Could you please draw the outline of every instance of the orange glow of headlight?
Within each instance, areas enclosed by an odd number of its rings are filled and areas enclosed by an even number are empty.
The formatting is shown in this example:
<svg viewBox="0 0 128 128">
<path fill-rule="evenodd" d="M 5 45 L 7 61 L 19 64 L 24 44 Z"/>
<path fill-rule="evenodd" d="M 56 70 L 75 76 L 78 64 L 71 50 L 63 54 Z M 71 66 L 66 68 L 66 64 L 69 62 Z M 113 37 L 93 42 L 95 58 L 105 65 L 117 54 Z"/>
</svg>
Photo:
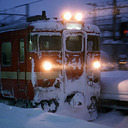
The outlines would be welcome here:
<svg viewBox="0 0 128 128">
<path fill-rule="evenodd" d="M 81 21 L 83 17 L 81 13 L 77 13 L 74 18 L 78 21 Z"/>
<path fill-rule="evenodd" d="M 52 66 L 52 64 L 50 62 L 46 61 L 43 63 L 43 68 L 46 70 L 51 70 Z"/>
<path fill-rule="evenodd" d="M 72 16 L 70 12 L 66 12 L 63 16 L 64 19 L 68 21 L 69 20 L 70 20 Z"/>
<path fill-rule="evenodd" d="M 93 61 L 93 68 L 98 69 L 100 68 L 100 62 L 99 61 L 95 61 L 94 63 Z"/>
</svg>

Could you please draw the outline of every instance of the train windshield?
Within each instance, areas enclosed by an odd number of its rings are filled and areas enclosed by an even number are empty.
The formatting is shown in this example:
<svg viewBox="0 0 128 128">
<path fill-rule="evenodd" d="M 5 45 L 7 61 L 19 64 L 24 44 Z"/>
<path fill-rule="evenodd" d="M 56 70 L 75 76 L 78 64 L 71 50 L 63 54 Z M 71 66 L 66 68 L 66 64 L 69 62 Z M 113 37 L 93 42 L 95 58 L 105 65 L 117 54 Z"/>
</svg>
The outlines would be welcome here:
<svg viewBox="0 0 128 128">
<path fill-rule="evenodd" d="M 78 35 L 74 36 L 69 36 L 66 40 L 66 49 L 69 51 L 82 51 L 82 36 L 81 35 Z"/>
<path fill-rule="evenodd" d="M 61 36 L 55 35 L 49 36 L 45 35 L 47 36 L 40 35 L 40 36 L 37 34 L 33 35 L 29 35 L 28 37 L 28 41 L 29 51 L 35 51 L 33 52 L 40 51 L 50 51 L 48 50 L 53 51 L 57 51 L 61 50 Z"/>
<path fill-rule="evenodd" d="M 57 36 L 53 35 L 55 36 L 40 36 L 39 39 L 39 50 L 41 51 L 45 50 L 44 51 L 52 50 L 56 51 L 57 49 L 57 51 L 61 50 L 61 36 Z"/>
</svg>

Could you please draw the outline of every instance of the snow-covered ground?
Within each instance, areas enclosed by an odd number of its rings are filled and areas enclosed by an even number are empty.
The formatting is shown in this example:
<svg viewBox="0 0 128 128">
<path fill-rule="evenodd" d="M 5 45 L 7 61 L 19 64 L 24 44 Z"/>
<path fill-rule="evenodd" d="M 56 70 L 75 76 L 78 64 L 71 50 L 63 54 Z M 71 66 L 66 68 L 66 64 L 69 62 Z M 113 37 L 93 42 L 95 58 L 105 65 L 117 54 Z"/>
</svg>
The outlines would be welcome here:
<svg viewBox="0 0 128 128">
<path fill-rule="evenodd" d="M 99 114 L 98 118 L 94 121 L 93 122 L 93 123 L 105 125 L 103 126 L 109 126 L 113 128 L 128 128 L 128 114 L 125 115 L 125 112 L 113 110 L 107 113 L 99 113 Z"/>
<path fill-rule="evenodd" d="M 6 105 L 2 103 L 0 103 L 0 128 L 61 128 L 84 128 L 105 128 L 110 127 L 121 128 L 127 128 L 128 124 L 128 115 L 124 115 L 117 111 L 112 111 L 108 113 L 100 114 L 99 113 L 99 117 L 96 120 L 92 122 L 88 122 L 84 120 L 81 120 L 77 118 L 73 118 L 71 117 L 58 114 L 45 112 L 40 108 L 34 108 L 28 109 L 20 108 L 13 106 Z"/>
<path fill-rule="evenodd" d="M 10 106 L 0 103 L 0 128 L 61 128 L 73 128 L 71 127 L 78 128 L 107 128 L 107 126 L 102 125 L 78 119 L 64 116 L 58 114 L 45 112 L 40 109 L 41 108 L 36 108 L 28 109 L 20 108 L 12 106 Z"/>
</svg>

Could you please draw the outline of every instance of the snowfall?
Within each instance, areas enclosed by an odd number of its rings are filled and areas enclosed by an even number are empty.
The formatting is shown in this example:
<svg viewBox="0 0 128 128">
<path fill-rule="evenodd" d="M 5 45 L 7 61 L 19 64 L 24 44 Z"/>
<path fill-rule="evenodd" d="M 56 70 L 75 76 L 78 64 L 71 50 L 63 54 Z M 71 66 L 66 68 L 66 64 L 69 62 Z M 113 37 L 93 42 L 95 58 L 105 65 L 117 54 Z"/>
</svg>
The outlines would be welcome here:
<svg viewBox="0 0 128 128">
<path fill-rule="evenodd" d="M 44 111 L 39 107 L 40 108 L 22 108 L 14 106 L 11 106 L 4 103 L 0 103 L 0 128 L 61 128 L 72 128 L 70 127 L 79 128 L 106 128 L 110 127 L 119 128 L 128 128 L 128 114 L 126 114 L 121 111 L 114 109 L 112 111 L 105 113 L 98 113 L 98 118 L 90 122 L 86 120 L 85 119 L 83 114 L 81 113 L 79 113 L 75 114 L 75 110 L 71 112 L 67 112 L 66 110 L 60 110 L 56 113 L 52 113 Z M 128 71 L 107 71 L 101 73 L 102 79 L 101 78 L 102 81 L 101 82 L 105 84 L 106 83 L 109 81 L 109 84 L 112 83 L 117 85 L 118 86 L 121 84 L 119 83 L 123 83 L 122 87 L 127 85 Z M 115 81 L 116 79 L 116 83 Z"/>
</svg>

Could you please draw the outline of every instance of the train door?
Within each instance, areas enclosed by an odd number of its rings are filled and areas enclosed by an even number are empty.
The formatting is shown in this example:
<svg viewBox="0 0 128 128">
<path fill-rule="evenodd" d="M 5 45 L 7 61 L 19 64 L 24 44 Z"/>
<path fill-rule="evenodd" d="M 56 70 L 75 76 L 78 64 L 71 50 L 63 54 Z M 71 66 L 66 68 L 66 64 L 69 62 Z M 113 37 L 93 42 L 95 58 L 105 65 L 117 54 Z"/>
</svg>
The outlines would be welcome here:
<svg viewBox="0 0 128 128">
<path fill-rule="evenodd" d="M 64 31 L 63 35 L 65 36 L 63 36 L 64 40 L 63 38 L 64 46 L 64 59 L 63 57 L 65 68 L 65 93 L 78 92 L 82 92 L 84 91 L 82 87 L 79 87 L 83 85 L 85 86 L 84 82 L 82 78 L 82 77 L 84 73 L 84 39 L 85 41 L 84 36 L 85 35 L 81 32 L 76 30 L 72 31 L 74 30 L 66 30 L 68 31 Z"/>
<path fill-rule="evenodd" d="M 18 61 L 17 72 L 17 79 L 18 93 L 19 91 L 18 97 L 24 99 L 26 98 L 26 68 L 25 53 L 25 39 L 24 38 L 20 38 L 18 41 L 18 51 L 17 49 L 18 55 L 17 53 L 18 57 Z"/>
</svg>

